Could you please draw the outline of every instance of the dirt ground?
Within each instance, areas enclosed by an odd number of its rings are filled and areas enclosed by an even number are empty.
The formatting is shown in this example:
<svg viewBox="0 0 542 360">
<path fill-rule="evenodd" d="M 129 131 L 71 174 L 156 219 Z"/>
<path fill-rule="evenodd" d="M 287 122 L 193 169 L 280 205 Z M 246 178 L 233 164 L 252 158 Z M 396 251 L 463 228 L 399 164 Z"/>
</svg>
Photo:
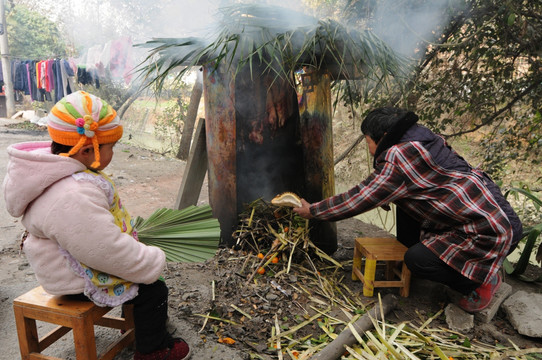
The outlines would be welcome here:
<svg viewBox="0 0 542 360">
<path fill-rule="evenodd" d="M 177 329 L 176 334 L 186 339 L 192 346 L 194 359 L 277 359 L 276 349 L 269 349 L 267 341 L 278 318 L 283 322 L 291 321 L 294 317 L 307 315 L 307 310 L 314 307 L 316 298 L 325 301 L 321 296 L 310 296 L 298 289 L 309 283 L 308 279 L 295 273 L 275 278 L 282 291 L 277 287 L 269 285 L 274 278 L 269 276 L 256 276 L 250 286 L 246 286 L 246 278 L 250 271 L 240 271 L 248 254 L 222 248 L 216 257 L 204 263 L 183 264 L 169 263 L 164 275 L 170 291 L 169 312 L 171 325 Z M 185 165 L 183 161 L 165 157 L 123 142 L 116 147 L 114 160 L 105 171 L 112 174 L 124 203 L 132 215 L 145 217 L 160 207 L 172 207 L 178 194 Z M 0 359 L 20 359 L 17 336 L 12 309 L 13 298 L 38 285 L 25 257 L 19 254 L 19 237 L 23 230 L 19 220 L 11 218 L 2 206 L 0 210 L 0 225 L 2 232 L 0 239 L 0 322 L 3 326 L 0 330 Z M 409 298 L 400 298 L 397 306 L 387 317 L 388 321 L 396 323 L 406 321 L 420 325 L 447 305 L 450 300 L 449 294 L 443 286 L 413 278 Z M 350 280 L 354 238 L 361 235 L 372 236 L 385 234 L 378 228 L 355 219 L 348 219 L 337 223 L 338 250 L 332 257 L 345 265 L 338 275 L 342 284 L 367 305 L 374 304 L 375 298 L 361 297 L 362 284 Z M 499 343 L 509 347 L 511 341 L 520 348 L 542 348 L 542 339 L 530 338 L 519 335 L 508 322 L 505 314 L 500 311 L 488 325 L 476 322 L 473 330 L 460 336 L 492 345 Z M 48 139 L 46 132 L 24 130 L 7 127 L 13 121 L 0 119 L 0 148 L 5 149 L 10 143 Z M 74 359 L 71 338 L 67 337 L 47 350 L 48 355 Z M 516 291 L 525 289 L 531 292 L 542 292 L 542 284 L 528 284 L 507 277 L 506 281 Z M 97 333 L 99 347 L 118 333 L 98 328 Z M 0 176 L 4 177 L 7 157 L 3 149 L 0 153 Z M 447 327 L 443 314 L 433 320 L 431 327 Z M 126 349 L 114 359 L 131 359 L 134 351 Z M 205 183 L 199 198 L 200 205 L 209 201 Z M 382 289 L 381 294 L 396 293 L 396 289 Z M 230 345 L 223 343 L 226 338 L 233 338 L 236 342 Z M 316 336 L 319 329 L 314 326 L 309 329 Z M 48 330 L 46 325 L 40 325 L 39 332 Z M 220 320 L 208 319 L 211 315 Z M 284 359 L 291 358 L 286 353 Z"/>
</svg>

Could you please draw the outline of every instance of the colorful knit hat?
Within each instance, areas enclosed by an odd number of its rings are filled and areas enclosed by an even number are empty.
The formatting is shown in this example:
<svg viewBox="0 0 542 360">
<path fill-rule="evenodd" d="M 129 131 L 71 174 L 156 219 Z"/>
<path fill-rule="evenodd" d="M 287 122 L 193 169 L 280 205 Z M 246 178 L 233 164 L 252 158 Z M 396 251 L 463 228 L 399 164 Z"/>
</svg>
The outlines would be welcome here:
<svg viewBox="0 0 542 360">
<path fill-rule="evenodd" d="M 73 146 L 70 152 L 59 154 L 63 156 L 70 156 L 75 154 L 85 145 L 92 144 L 94 149 L 95 157 L 95 162 L 90 166 L 97 169 L 100 165 L 99 144 L 113 143 L 117 141 L 122 137 L 123 129 L 114 109 L 103 100 L 93 95 L 83 91 L 79 91 L 68 95 L 55 104 L 48 116 L 47 125 L 49 134 L 53 141 L 57 143 L 69 146 Z"/>
</svg>

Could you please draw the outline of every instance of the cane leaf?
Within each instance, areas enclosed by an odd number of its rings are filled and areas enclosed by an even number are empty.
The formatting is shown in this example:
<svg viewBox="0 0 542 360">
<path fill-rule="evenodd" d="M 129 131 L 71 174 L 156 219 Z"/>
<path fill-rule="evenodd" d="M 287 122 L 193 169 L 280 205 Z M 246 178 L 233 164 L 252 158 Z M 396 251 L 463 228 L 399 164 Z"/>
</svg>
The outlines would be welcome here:
<svg viewBox="0 0 542 360">
<path fill-rule="evenodd" d="M 506 258 L 503 264 L 503 267 L 508 274 L 516 276 L 522 280 L 527 282 L 542 281 L 542 274 L 536 278 L 530 278 L 524 274 L 531 259 L 531 255 L 542 232 L 542 222 L 533 226 L 525 227 L 521 238 L 526 238 L 521 254 L 515 266 Z M 542 206 L 542 200 L 534 194 L 529 189 L 513 187 L 506 192 L 504 196 L 515 195 L 521 194 L 531 201 L 537 211 L 540 211 L 540 207 Z M 540 252 L 537 256 L 537 260 L 542 258 Z"/>
</svg>

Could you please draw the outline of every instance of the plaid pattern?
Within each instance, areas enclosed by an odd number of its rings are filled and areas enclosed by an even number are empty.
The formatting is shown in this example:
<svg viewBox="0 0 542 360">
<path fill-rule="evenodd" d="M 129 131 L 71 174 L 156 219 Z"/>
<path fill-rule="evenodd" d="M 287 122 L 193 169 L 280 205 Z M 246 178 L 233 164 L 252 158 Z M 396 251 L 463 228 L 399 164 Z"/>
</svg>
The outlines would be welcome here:
<svg viewBox="0 0 542 360">
<path fill-rule="evenodd" d="M 316 219 L 332 221 L 344 219 L 393 202 L 421 224 L 422 232 L 421 241 L 447 264 L 471 280 L 482 283 L 486 282 L 496 275 L 512 243 L 512 228 L 508 219 L 484 183 L 484 179 L 479 172 L 473 170 L 469 172 L 445 169 L 438 165 L 420 142 L 410 141 L 393 146 L 378 156 L 374 172 L 360 184 L 343 193 L 311 205 L 311 213 Z"/>
</svg>

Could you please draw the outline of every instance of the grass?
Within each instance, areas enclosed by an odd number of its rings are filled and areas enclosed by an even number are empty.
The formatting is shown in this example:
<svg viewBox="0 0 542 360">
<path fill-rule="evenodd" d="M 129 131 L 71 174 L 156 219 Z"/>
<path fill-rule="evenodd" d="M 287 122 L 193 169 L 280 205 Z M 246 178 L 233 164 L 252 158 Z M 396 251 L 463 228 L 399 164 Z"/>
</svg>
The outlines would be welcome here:
<svg viewBox="0 0 542 360">
<path fill-rule="evenodd" d="M 24 121 L 20 122 L 10 124 L 7 124 L 6 127 L 12 129 L 17 129 L 34 131 L 38 131 L 45 132 L 47 131 L 46 127 L 35 124 L 29 121 Z"/>
</svg>

